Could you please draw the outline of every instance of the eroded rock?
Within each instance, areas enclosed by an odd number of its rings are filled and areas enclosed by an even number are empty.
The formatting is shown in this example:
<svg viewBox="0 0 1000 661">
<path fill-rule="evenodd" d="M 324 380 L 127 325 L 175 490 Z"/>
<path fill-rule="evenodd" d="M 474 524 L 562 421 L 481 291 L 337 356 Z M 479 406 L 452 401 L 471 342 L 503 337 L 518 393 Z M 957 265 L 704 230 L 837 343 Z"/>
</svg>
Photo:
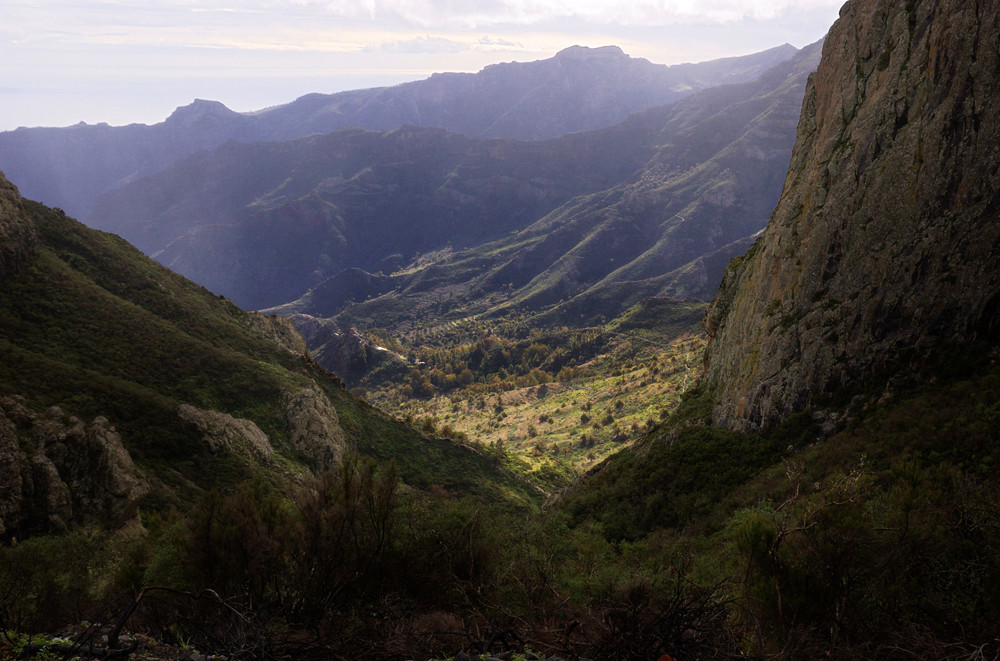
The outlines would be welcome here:
<svg viewBox="0 0 1000 661">
<path fill-rule="evenodd" d="M 285 416 L 289 431 L 291 445 L 299 452 L 314 461 L 319 468 L 333 468 L 341 464 L 346 446 L 346 437 L 340 425 L 336 410 L 325 395 L 315 390 L 308 389 L 287 396 L 285 400 Z"/>
<path fill-rule="evenodd" d="M 25 215 L 22 208 L 21 198 L 16 187 L 0 173 L 0 281 L 16 273 L 23 267 L 34 250 L 37 240 L 33 223 Z"/>
<path fill-rule="evenodd" d="M 13 535 L 20 531 L 41 532 L 63 532 L 75 525 L 95 525 L 108 528 L 120 528 L 137 519 L 139 503 L 149 490 L 145 477 L 135 466 L 119 435 L 105 417 L 98 417 L 88 424 L 53 407 L 38 415 L 19 397 L 0 397 L 0 536 Z"/>
<path fill-rule="evenodd" d="M 202 433 L 205 442 L 213 453 L 227 451 L 248 458 L 267 462 L 273 456 L 273 449 L 268 437 L 254 422 L 216 411 L 201 410 L 189 404 L 181 404 L 178 409 L 178 414 L 182 420 L 197 427 Z"/>
<path fill-rule="evenodd" d="M 295 355 L 307 355 L 308 351 L 306 342 L 295 326 L 289 319 L 275 315 L 267 315 L 257 312 L 247 312 L 246 319 L 251 329 L 259 335 L 276 343 Z"/>
</svg>

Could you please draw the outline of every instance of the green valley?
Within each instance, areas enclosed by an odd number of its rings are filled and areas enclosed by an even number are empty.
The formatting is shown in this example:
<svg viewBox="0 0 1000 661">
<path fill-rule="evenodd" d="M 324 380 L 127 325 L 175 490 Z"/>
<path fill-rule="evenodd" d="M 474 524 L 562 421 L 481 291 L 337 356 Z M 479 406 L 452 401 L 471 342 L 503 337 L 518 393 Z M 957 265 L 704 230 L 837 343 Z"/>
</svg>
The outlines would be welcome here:
<svg viewBox="0 0 1000 661">
<path fill-rule="evenodd" d="M 91 229 L 0 184 L 0 658 L 130 658 L 150 661 L 371 659 L 472 661 L 924 659 L 1000 659 L 1000 112 L 1000 7 L 957 0 L 848 0 L 826 38 L 748 82 L 710 87 L 607 127 L 534 142 L 473 138 L 435 128 L 347 129 L 281 142 L 228 143 L 104 193 L 97 205 L 116 229 L 134 231 L 158 264 L 118 237 Z M 236 303 L 161 266 L 182 264 Z M 305 99 L 294 107 L 328 109 L 329 98 Z M 245 312 L 247 301 L 275 307 Z"/>
<path fill-rule="evenodd" d="M 377 370 L 362 379 L 358 392 L 372 403 L 423 430 L 476 443 L 550 494 L 607 456 L 628 446 L 667 415 L 676 405 L 682 392 L 700 376 L 700 357 L 704 344 L 692 323 L 687 333 L 665 338 L 638 330 L 621 332 L 613 325 L 604 328 L 527 332 L 525 340 L 505 340 L 495 335 L 482 336 L 479 328 L 473 327 L 432 337 L 437 346 L 414 344 L 411 349 L 422 365 L 385 372 Z M 469 343 L 451 343 L 465 336 Z"/>
</svg>

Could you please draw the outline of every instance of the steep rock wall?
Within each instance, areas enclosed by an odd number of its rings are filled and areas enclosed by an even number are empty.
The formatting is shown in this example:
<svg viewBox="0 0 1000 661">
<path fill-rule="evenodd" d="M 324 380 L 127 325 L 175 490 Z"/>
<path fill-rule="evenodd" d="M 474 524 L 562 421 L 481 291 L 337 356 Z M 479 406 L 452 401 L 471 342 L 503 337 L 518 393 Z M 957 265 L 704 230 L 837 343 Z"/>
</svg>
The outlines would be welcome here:
<svg viewBox="0 0 1000 661">
<path fill-rule="evenodd" d="M 16 273 L 22 268 L 32 253 L 37 241 L 33 224 L 25 216 L 21 207 L 21 198 L 16 187 L 0 172 L 0 281 Z"/>
<path fill-rule="evenodd" d="M 808 85 L 790 168 L 781 199 L 764 234 L 747 256 L 731 265 L 704 322 L 712 341 L 706 354 L 706 380 L 719 393 L 715 421 L 738 430 L 768 427 L 821 394 L 856 385 L 909 350 L 930 350 L 939 342 L 997 338 L 1000 333 L 1000 42 L 998 3 L 961 0 L 850 0 L 825 41 L 821 65 Z"/>
<path fill-rule="evenodd" d="M 348 445 L 345 434 L 339 423 L 339 419 L 335 409 L 327 397 L 318 390 L 307 389 L 287 395 L 285 399 L 285 416 L 290 435 L 290 443 L 299 453 L 308 458 L 320 469 L 332 469 L 340 466 Z"/>
</svg>

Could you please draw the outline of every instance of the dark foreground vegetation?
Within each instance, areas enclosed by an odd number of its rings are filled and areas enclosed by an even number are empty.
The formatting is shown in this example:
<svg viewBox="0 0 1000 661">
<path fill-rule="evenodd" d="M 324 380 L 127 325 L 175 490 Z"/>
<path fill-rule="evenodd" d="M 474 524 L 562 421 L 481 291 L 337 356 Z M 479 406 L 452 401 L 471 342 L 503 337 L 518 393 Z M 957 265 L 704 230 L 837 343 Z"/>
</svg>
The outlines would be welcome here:
<svg viewBox="0 0 1000 661">
<path fill-rule="evenodd" d="M 0 502 L 19 502 L 23 528 L 7 527 L 0 554 L 0 657 L 190 658 L 194 651 L 240 659 L 447 658 L 464 651 L 536 653 L 574 659 L 819 658 L 996 659 L 1000 632 L 1000 368 L 994 346 L 962 346 L 906 357 L 859 391 L 827 396 L 766 434 L 737 434 L 708 424 L 715 394 L 701 387 L 690 388 L 671 417 L 649 416 L 633 401 L 643 382 L 663 393 L 679 391 L 701 340 L 683 339 L 660 355 L 638 351 L 601 363 L 599 351 L 570 356 L 569 336 L 498 337 L 490 348 L 444 342 L 417 374 L 474 372 L 472 382 L 426 401 L 440 404 L 436 432 L 483 396 L 487 414 L 523 419 L 526 438 L 537 444 L 564 422 L 565 440 L 551 441 L 536 459 L 555 459 L 554 446 L 581 449 L 582 436 L 605 438 L 631 414 L 639 421 L 632 448 L 612 454 L 540 509 L 536 493 L 505 468 L 505 455 L 417 431 L 357 401 L 316 365 L 251 331 L 251 316 L 147 261 L 122 241 L 86 230 L 57 212 L 26 202 L 17 208 L 32 218 L 39 244 L 20 272 L 3 280 L 1 393 L 41 412 L 58 403 L 69 415 L 113 417 L 151 490 L 127 524 L 66 519 L 61 531 L 50 526 L 59 491 L 34 491 L 43 497 L 16 499 L 27 475 L 39 485 L 43 458 L 72 459 L 58 427 L 0 428 L 26 472 L 5 475 Z M 275 397 L 307 387 L 322 390 L 335 408 L 349 448 L 342 466 L 326 472 L 295 450 Z M 264 462 L 212 450 L 175 413 L 182 401 L 254 421 L 275 443 L 274 460 Z M 538 402 L 558 399 L 569 384 L 577 401 L 539 412 Z M 506 361 L 506 373 L 483 371 L 477 352 Z M 554 379 L 517 387 L 535 369 Z M 620 339 L 636 330 L 620 324 L 603 330 Z M 514 405 L 519 390 L 535 399 Z"/>
<path fill-rule="evenodd" d="M 180 647 L 239 658 L 447 658 L 462 649 L 482 652 L 524 648 L 601 658 L 645 658 L 667 652 L 706 655 L 736 650 L 719 590 L 686 585 L 683 568 L 665 566 L 657 542 L 630 544 L 625 554 L 591 527 L 570 528 L 563 515 L 529 516 L 471 498 L 448 499 L 401 488 L 394 466 L 380 468 L 368 460 L 351 458 L 339 473 L 328 473 L 288 495 L 251 481 L 227 493 L 209 491 L 189 513 L 150 517 L 147 534 L 86 534 L 31 539 L 2 549 L 0 567 L 4 627 L 22 632 L 53 631 L 70 623 L 127 621 L 127 631 L 142 631 Z"/>
<path fill-rule="evenodd" d="M 71 623 L 124 621 L 126 631 L 142 631 L 180 647 L 239 658 L 448 658 L 460 651 L 533 650 L 540 654 L 609 659 L 704 658 L 919 658 L 982 659 L 1000 655 L 1000 487 L 997 480 L 1000 369 L 986 348 L 907 369 L 854 395 L 845 417 L 832 419 L 820 410 L 799 414 L 768 435 L 740 435 L 705 425 L 712 394 L 695 388 L 672 417 L 648 434 L 632 452 L 617 454 L 541 514 L 478 498 L 415 490 L 400 483 L 395 468 L 355 456 L 340 469 L 287 492 L 256 480 L 206 493 L 192 509 L 146 517 L 146 533 L 75 534 L 26 540 L 0 549 L 0 608 L 4 628 L 21 632 L 55 631 Z"/>
</svg>

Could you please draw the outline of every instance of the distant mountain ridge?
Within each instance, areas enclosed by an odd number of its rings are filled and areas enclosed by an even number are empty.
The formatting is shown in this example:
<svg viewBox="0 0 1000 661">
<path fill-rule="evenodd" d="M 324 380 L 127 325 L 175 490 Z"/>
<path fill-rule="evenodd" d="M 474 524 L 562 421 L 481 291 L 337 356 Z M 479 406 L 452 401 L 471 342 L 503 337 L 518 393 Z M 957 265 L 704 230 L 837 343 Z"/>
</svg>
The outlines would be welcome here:
<svg viewBox="0 0 1000 661">
<path fill-rule="evenodd" d="M 805 81 L 818 59 L 819 45 L 812 45 L 752 82 L 705 89 L 679 102 L 641 113 L 614 127 L 542 141 L 478 140 L 436 129 L 408 126 L 386 133 L 349 129 L 282 143 L 232 144 L 196 155 L 170 169 L 103 195 L 95 207 L 94 221 L 100 228 L 122 234 L 165 264 L 246 307 L 257 308 L 283 304 L 318 286 L 304 312 L 329 316 L 352 300 L 360 304 L 367 298 L 432 297 L 436 288 L 469 301 L 502 292 L 509 306 L 538 310 L 567 301 L 555 317 L 576 321 L 615 315 L 644 296 L 710 297 L 728 258 L 747 248 L 743 241 L 763 227 L 785 176 Z M 387 278 L 420 254 L 445 250 L 448 255 L 422 255 L 421 266 Z M 368 275 L 346 279 L 337 275 L 344 269 L 363 269 Z M 412 300 L 401 309 L 415 311 Z"/>
<path fill-rule="evenodd" d="M 420 308 L 443 297 L 466 306 L 464 314 L 510 311 L 527 312 L 550 324 L 591 325 L 617 316 L 646 297 L 657 296 L 678 299 L 710 299 L 729 259 L 745 251 L 764 224 L 781 192 L 807 78 L 818 62 L 821 43 L 816 43 L 765 74 L 758 81 L 706 89 L 679 102 L 636 115 L 614 129 L 618 135 L 640 136 L 634 143 L 652 146 L 642 166 L 612 187 L 572 199 L 520 231 L 483 245 L 456 252 L 398 277 L 394 291 L 384 294 L 384 282 L 344 312 L 344 322 L 383 326 L 410 316 L 432 314 Z M 330 317 L 342 309 L 323 306 L 331 297 L 333 282 L 319 286 L 300 301 L 277 309 Z"/>
<path fill-rule="evenodd" d="M 327 95 L 313 94 L 261 114 L 258 120 L 271 139 L 298 137 L 304 131 L 324 133 L 347 125 L 376 130 L 390 130 L 407 123 L 445 129 L 473 137 L 511 138 L 521 140 L 549 139 L 575 131 L 602 128 L 619 123 L 632 113 L 673 102 L 697 90 L 718 85 L 752 80 L 771 67 L 793 56 L 797 49 L 787 44 L 754 54 L 693 64 L 658 65 L 641 58 L 631 58 L 615 45 L 596 48 L 574 46 L 562 50 L 552 58 L 524 63 L 513 62 L 489 65 L 477 74 L 455 73 L 435 74 L 426 80 L 385 88 Z M 295 116 L 292 132 L 285 128 Z"/>
<path fill-rule="evenodd" d="M 0 166 L 28 197 L 56 206 L 87 221 L 93 200 L 104 191 L 159 171 L 201 149 L 212 149 L 228 141 L 287 140 L 354 126 L 375 130 L 391 130 L 407 124 L 444 128 L 474 137 L 551 138 L 572 131 L 612 126 L 632 113 L 668 103 L 705 87 L 754 79 L 763 71 L 792 56 L 797 50 L 788 44 L 756 54 L 701 63 L 665 66 L 626 56 L 618 47 L 565 49 L 552 58 L 533 62 L 495 64 L 476 74 L 437 74 L 425 80 L 395 86 L 328 94 L 311 94 L 287 104 L 252 113 L 236 113 L 218 102 L 199 100 L 176 110 L 166 121 L 149 126 L 138 124 L 120 127 L 81 124 L 64 128 L 26 128 L 0 133 Z"/>
<path fill-rule="evenodd" d="M 524 227 L 573 197 L 610 187 L 638 169 L 651 152 L 642 133 L 579 133 L 543 143 L 474 139 L 440 129 L 408 126 L 387 133 L 348 129 L 287 142 L 231 143 L 213 151 L 200 153 L 167 170 L 104 195 L 95 206 L 93 225 L 122 235 L 171 268 L 250 309 L 283 304 L 345 268 L 391 271 L 419 254 L 452 245 L 456 249 L 487 242 Z"/>
</svg>

